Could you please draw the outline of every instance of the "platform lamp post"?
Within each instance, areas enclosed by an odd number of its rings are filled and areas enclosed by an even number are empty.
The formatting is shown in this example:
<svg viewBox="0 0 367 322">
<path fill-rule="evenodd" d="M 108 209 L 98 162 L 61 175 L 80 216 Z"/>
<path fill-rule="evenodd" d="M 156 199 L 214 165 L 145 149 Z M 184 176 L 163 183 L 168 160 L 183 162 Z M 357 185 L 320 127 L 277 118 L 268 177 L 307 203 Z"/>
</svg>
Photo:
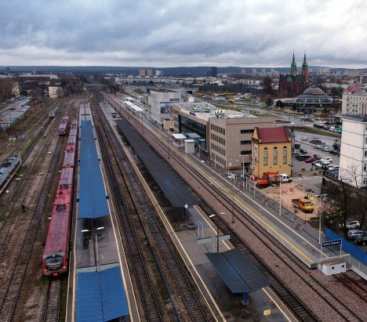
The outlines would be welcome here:
<svg viewBox="0 0 367 322">
<path fill-rule="evenodd" d="M 185 203 L 184 208 L 184 216 L 186 220 L 187 211 L 189 207 L 188 204 Z"/>
<path fill-rule="evenodd" d="M 319 210 L 319 235 L 318 233 L 319 245 L 323 244 L 322 243 L 322 212 L 323 214 L 322 210 L 321 213 Z M 327 194 L 321 194 L 320 197 L 320 199 L 323 205 L 324 200 L 327 196 Z"/>
</svg>

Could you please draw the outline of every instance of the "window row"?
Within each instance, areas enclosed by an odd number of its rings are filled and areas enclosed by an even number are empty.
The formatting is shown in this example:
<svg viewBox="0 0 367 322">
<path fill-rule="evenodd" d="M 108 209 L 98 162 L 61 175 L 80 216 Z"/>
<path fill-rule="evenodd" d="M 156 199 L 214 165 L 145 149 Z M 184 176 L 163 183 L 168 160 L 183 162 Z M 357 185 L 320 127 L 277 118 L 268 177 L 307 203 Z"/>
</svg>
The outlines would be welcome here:
<svg viewBox="0 0 367 322">
<path fill-rule="evenodd" d="M 225 143 L 225 139 L 217 135 L 213 134 L 211 134 L 211 140 L 215 141 L 223 145 L 225 145 L 226 141 Z"/>
<path fill-rule="evenodd" d="M 224 135 L 225 135 L 225 129 L 222 128 L 218 126 L 211 124 L 211 130 L 215 131 Z"/>
<path fill-rule="evenodd" d="M 211 144 L 211 148 L 213 152 L 214 151 L 224 156 L 225 154 L 225 149 L 222 148 L 214 144 Z"/>
<path fill-rule="evenodd" d="M 216 155 L 214 155 L 214 162 L 217 163 L 218 163 L 224 168 L 226 167 L 226 163 L 225 159 L 222 158 Z"/>
<path fill-rule="evenodd" d="M 254 130 L 252 129 L 241 129 L 240 132 L 242 134 L 252 134 Z"/>
<path fill-rule="evenodd" d="M 240 155 L 249 155 L 253 152 L 250 150 L 242 150 L 240 153 Z"/>
<path fill-rule="evenodd" d="M 264 166 L 268 166 L 271 162 L 273 166 L 277 166 L 281 161 L 284 166 L 288 164 L 288 149 L 285 145 L 282 149 L 282 151 L 281 160 L 279 160 L 279 152 L 277 147 L 273 147 L 272 152 L 272 159 L 270 163 L 269 160 L 269 150 L 266 146 L 264 149 L 263 158 L 263 164 Z"/>
<path fill-rule="evenodd" d="M 251 144 L 251 140 L 241 140 L 240 143 L 242 145 Z"/>
</svg>

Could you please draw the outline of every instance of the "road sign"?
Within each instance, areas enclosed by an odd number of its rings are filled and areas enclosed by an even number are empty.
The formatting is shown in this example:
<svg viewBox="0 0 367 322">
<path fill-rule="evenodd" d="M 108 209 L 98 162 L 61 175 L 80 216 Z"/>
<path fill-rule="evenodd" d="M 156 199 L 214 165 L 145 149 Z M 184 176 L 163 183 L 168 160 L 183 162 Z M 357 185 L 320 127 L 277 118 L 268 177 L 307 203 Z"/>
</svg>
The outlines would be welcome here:
<svg viewBox="0 0 367 322">
<path fill-rule="evenodd" d="M 323 247 L 340 246 L 341 246 L 342 242 L 342 240 L 340 239 L 336 240 L 334 240 L 324 241 L 322 244 Z"/>
</svg>

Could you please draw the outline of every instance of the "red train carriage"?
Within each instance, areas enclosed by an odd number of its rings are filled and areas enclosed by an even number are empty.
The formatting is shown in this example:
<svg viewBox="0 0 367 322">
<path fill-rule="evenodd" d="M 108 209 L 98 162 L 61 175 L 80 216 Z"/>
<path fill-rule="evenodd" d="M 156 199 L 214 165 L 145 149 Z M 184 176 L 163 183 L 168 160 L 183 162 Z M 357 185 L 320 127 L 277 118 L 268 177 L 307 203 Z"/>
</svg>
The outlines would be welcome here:
<svg viewBox="0 0 367 322">
<path fill-rule="evenodd" d="M 67 134 L 69 127 L 69 118 L 70 117 L 66 116 L 64 117 L 63 117 L 60 123 L 58 128 L 58 132 L 59 136 L 65 136 Z"/>
<path fill-rule="evenodd" d="M 73 167 L 75 162 L 76 150 L 76 143 L 72 143 L 70 144 L 68 143 L 66 147 L 64 155 L 63 168 L 66 167 Z"/>
<path fill-rule="evenodd" d="M 72 216 L 73 190 L 74 169 L 76 157 L 77 137 L 77 127 L 73 127 L 73 133 L 69 134 L 67 145 L 65 149 L 64 159 L 56 194 L 53 205 L 52 212 L 52 216 L 49 224 L 47 237 L 42 258 L 42 271 L 43 275 L 56 277 L 68 270 L 68 256 L 69 250 L 70 224 Z"/>
<path fill-rule="evenodd" d="M 42 267 L 43 275 L 56 277 L 68 270 L 68 257 L 69 247 L 70 225 L 72 206 L 72 184 L 66 189 L 62 189 L 58 189 L 52 210 L 52 216 L 49 225 L 48 234 L 42 258 Z"/>
</svg>

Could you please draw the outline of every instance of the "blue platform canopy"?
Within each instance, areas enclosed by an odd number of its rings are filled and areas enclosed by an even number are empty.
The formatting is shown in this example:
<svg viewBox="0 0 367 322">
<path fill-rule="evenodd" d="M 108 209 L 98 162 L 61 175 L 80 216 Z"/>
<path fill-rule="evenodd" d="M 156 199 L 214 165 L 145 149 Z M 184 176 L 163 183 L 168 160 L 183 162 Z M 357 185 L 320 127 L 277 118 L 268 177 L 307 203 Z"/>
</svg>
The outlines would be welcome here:
<svg viewBox="0 0 367 322">
<path fill-rule="evenodd" d="M 208 253 L 207 256 L 220 277 L 233 294 L 237 294 L 248 293 L 263 288 L 269 284 L 267 277 L 260 269 L 248 253 L 242 250 L 235 249 L 226 252 L 218 253 Z"/>
<path fill-rule="evenodd" d="M 118 266 L 98 271 L 78 271 L 77 276 L 76 299 L 76 322 L 105 322 L 122 317 L 125 317 L 129 315 L 126 295 L 123 287 L 120 270 Z"/>
<path fill-rule="evenodd" d="M 96 142 L 94 136 L 92 124 L 90 120 L 83 120 L 81 123 L 80 159 L 80 163 L 79 212 L 80 218 L 91 219 L 106 216 L 109 214 L 107 205 L 106 194 L 104 186 L 96 148 Z"/>
</svg>

